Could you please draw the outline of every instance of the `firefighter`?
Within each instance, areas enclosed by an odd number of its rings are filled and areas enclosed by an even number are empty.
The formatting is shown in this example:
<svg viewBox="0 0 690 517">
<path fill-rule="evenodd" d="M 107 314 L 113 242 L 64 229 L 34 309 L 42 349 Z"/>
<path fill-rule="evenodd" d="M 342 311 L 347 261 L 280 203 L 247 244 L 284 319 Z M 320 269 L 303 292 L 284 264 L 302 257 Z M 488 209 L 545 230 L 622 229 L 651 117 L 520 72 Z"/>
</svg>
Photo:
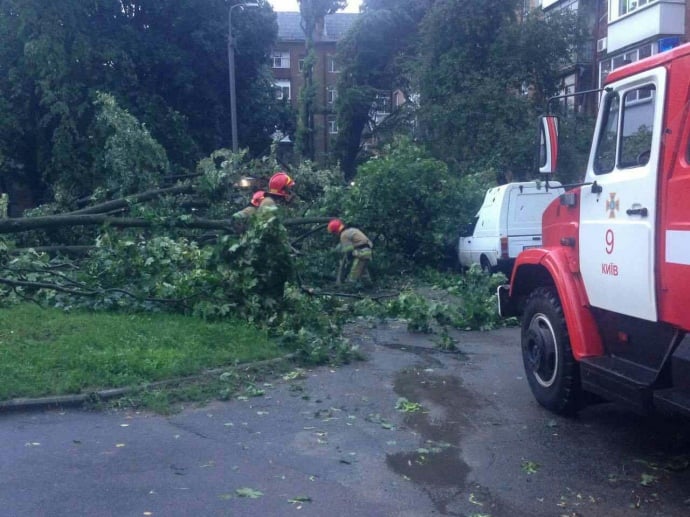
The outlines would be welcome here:
<svg viewBox="0 0 690 517">
<path fill-rule="evenodd" d="M 256 213 L 262 201 L 265 197 L 265 191 L 256 191 L 253 195 L 248 206 L 234 213 L 232 216 L 233 219 L 243 220 L 247 219 Z"/>
<path fill-rule="evenodd" d="M 352 227 L 346 227 L 344 223 L 339 219 L 335 218 L 329 222 L 327 228 L 328 232 L 339 236 L 340 243 L 337 247 L 338 251 L 343 255 L 339 267 L 336 282 L 340 285 L 343 270 L 348 257 L 352 257 L 352 264 L 346 281 L 353 282 L 357 282 L 361 280 L 363 276 L 369 276 L 367 268 L 369 262 L 372 258 L 372 252 L 373 244 L 369 238 L 359 229 Z"/>
<path fill-rule="evenodd" d="M 295 184 L 294 180 L 287 174 L 281 171 L 273 175 L 270 179 L 268 185 L 269 189 L 259 206 L 259 211 L 273 211 L 277 209 L 279 204 L 289 203 L 292 197 L 290 190 Z"/>
</svg>

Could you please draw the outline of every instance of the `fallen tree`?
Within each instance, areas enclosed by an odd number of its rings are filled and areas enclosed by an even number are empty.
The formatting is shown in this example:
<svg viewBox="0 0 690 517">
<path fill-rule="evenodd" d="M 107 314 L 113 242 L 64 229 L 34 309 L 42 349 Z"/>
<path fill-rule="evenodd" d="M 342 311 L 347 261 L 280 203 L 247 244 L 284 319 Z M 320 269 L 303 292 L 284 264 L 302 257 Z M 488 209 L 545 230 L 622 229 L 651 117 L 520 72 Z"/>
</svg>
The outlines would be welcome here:
<svg viewBox="0 0 690 517">
<path fill-rule="evenodd" d="M 147 228 L 158 227 L 167 228 L 210 229 L 222 230 L 231 233 L 237 233 L 236 222 L 231 219 L 225 219 L 213 220 L 190 216 L 169 217 L 152 220 L 138 218 L 116 217 L 98 214 L 88 215 L 71 215 L 60 215 L 10 219 L 0 219 L 0 234 L 18 233 L 31 230 L 81 226 L 102 225 L 125 228 Z M 286 226 L 292 226 L 329 223 L 330 217 L 307 217 L 303 218 L 292 218 L 283 220 L 282 224 Z"/>
<path fill-rule="evenodd" d="M 244 206 L 248 195 L 238 187 L 248 171 L 240 163 L 242 156 L 220 150 L 200 162 L 197 173 L 180 175 L 180 183 L 128 194 L 120 198 L 106 199 L 118 190 L 102 190 L 69 204 L 40 207 L 21 218 L 0 219 L 0 259 L 0 290 L 17 298 L 68 306 L 112 306 L 140 308 L 156 303 L 165 305 L 166 310 L 191 311 L 206 315 L 249 314 L 253 317 L 265 310 L 275 311 L 281 304 L 285 283 L 294 279 L 294 245 L 300 245 L 323 228 L 329 217 L 296 217 L 298 208 L 282 207 L 276 215 L 248 224 L 228 216 Z M 291 242 L 287 229 L 307 225 L 307 231 L 299 231 Z M 57 275 L 55 262 L 68 267 Z M 262 165 L 267 172 L 276 167 L 270 163 Z M 311 191 L 321 189 L 312 182 Z"/>
</svg>

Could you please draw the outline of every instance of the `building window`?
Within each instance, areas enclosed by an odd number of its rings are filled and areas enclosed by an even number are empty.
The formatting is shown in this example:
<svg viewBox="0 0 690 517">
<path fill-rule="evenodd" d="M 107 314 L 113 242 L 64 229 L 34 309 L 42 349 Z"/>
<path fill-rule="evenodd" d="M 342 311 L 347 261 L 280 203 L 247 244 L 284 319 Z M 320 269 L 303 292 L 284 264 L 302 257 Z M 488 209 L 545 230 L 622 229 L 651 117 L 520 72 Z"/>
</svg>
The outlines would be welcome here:
<svg viewBox="0 0 690 517">
<path fill-rule="evenodd" d="M 299 72 L 304 72 L 305 58 L 300 58 L 298 61 L 298 66 Z"/>
<path fill-rule="evenodd" d="M 273 52 L 271 56 L 272 64 L 272 68 L 290 68 L 290 56 L 289 52 Z"/>
<path fill-rule="evenodd" d="M 607 77 L 611 70 L 611 59 L 607 59 L 599 62 L 599 87 L 602 87 Z"/>
<path fill-rule="evenodd" d="M 279 100 L 291 100 L 291 88 L 290 81 L 286 80 L 279 80 L 275 82 L 276 94 L 276 98 Z"/>
<path fill-rule="evenodd" d="M 611 71 L 623 66 L 651 56 L 657 53 L 656 43 L 649 43 L 638 48 L 619 55 L 612 58 L 601 61 L 599 65 L 599 87 L 602 87 L 608 75 Z"/>
<path fill-rule="evenodd" d="M 558 94 L 565 97 L 559 100 L 559 103 L 567 112 L 572 113 L 576 111 L 577 100 L 575 94 L 575 88 L 576 76 L 573 74 L 563 77 Z"/>
<path fill-rule="evenodd" d="M 647 5 L 654 3 L 659 0 L 615 0 L 610 3 L 611 15 L 611 19 L 614 20 L 632 12 Z"/>
<path fill-rule="evenodd" d="M 626 12 L 630 12 L 635 10 L 646 5 L 654 2 L 654 0 L 622 0 L 621 3 L 626 4 L 627 10 Z M 620 13 L 623 14 L 625 13 Z"/>
<path fill-rule="evenodd" d="M 335 102 L 337 98 L 337 89 L 334 87 L 328 87 L 326 91 L 326 95 L 327 103 L 332 106 Z"/>
<path fill-rule="evenodd" d="M 390 96 L 387 94 L 378 93 L 380 94 L 377 94 L 372 107 L 377 112 L 383 114 L 390 114 Z"/>
<path fill-rule="evenodd" d="M 329 55 L 328 60 L 328 72 L 333 73 L 337 73 L 340 71 L 338 67 L 338 64 L 335 58 Z"/>
<path fill-rule="evenodd" d="M 329 134 L 337 134 L 338 132 L 338 128 L 336 116 L 332 115 L 328 117 L 328 130 Z"/>
</svg>

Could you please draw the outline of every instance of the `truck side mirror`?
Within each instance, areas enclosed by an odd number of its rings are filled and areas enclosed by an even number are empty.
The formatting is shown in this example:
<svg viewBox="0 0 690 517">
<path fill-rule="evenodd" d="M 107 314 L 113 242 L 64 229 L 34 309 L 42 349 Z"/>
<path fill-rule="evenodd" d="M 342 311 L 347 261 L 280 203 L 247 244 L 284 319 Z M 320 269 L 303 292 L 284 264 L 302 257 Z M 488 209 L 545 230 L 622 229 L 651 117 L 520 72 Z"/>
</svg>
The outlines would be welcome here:
<svg viewBox="0 0 690 517">
<path fill-rule="evenodd" d="M 558 117 L 550 115 L 540 117 L 539 130 L 539 149 L 538 168 L 540 173 L 545 174 L 551 174 L 555 173 L 557 167 L 558 151 Z"/>
</svg>

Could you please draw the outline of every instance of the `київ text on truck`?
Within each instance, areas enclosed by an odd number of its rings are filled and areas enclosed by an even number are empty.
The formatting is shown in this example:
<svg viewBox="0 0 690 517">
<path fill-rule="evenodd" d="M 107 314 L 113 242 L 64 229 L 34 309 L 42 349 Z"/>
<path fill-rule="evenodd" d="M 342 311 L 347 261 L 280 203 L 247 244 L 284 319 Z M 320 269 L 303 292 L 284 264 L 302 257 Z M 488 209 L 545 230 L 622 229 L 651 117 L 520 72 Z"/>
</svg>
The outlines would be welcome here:
<svg viewBox="0 0 690 517">
<path fill-rule="evenodd" d="M 602 96 L 584 183 L 565 192 L 545 210 L 542 222 L 543 245 L 539 248 L 526 250 L 518 256 L 509 285 L 499 288 L 500 314 L 520 316 L 522 353 L 528 381 L 538 403 L 557 413 L 573 413 L 593 394 L 609 401 L 623 402 L 643 414 L 661 407 L 690 415 L 690 126 L 688 114 L 690 99 L 690 43 L 615 70 L 608 75 Z M 546 116 L 541 121 L 544 156 L 542 172 L 553 172 L 558 152 L 556 118 Z"/>
</svg>

